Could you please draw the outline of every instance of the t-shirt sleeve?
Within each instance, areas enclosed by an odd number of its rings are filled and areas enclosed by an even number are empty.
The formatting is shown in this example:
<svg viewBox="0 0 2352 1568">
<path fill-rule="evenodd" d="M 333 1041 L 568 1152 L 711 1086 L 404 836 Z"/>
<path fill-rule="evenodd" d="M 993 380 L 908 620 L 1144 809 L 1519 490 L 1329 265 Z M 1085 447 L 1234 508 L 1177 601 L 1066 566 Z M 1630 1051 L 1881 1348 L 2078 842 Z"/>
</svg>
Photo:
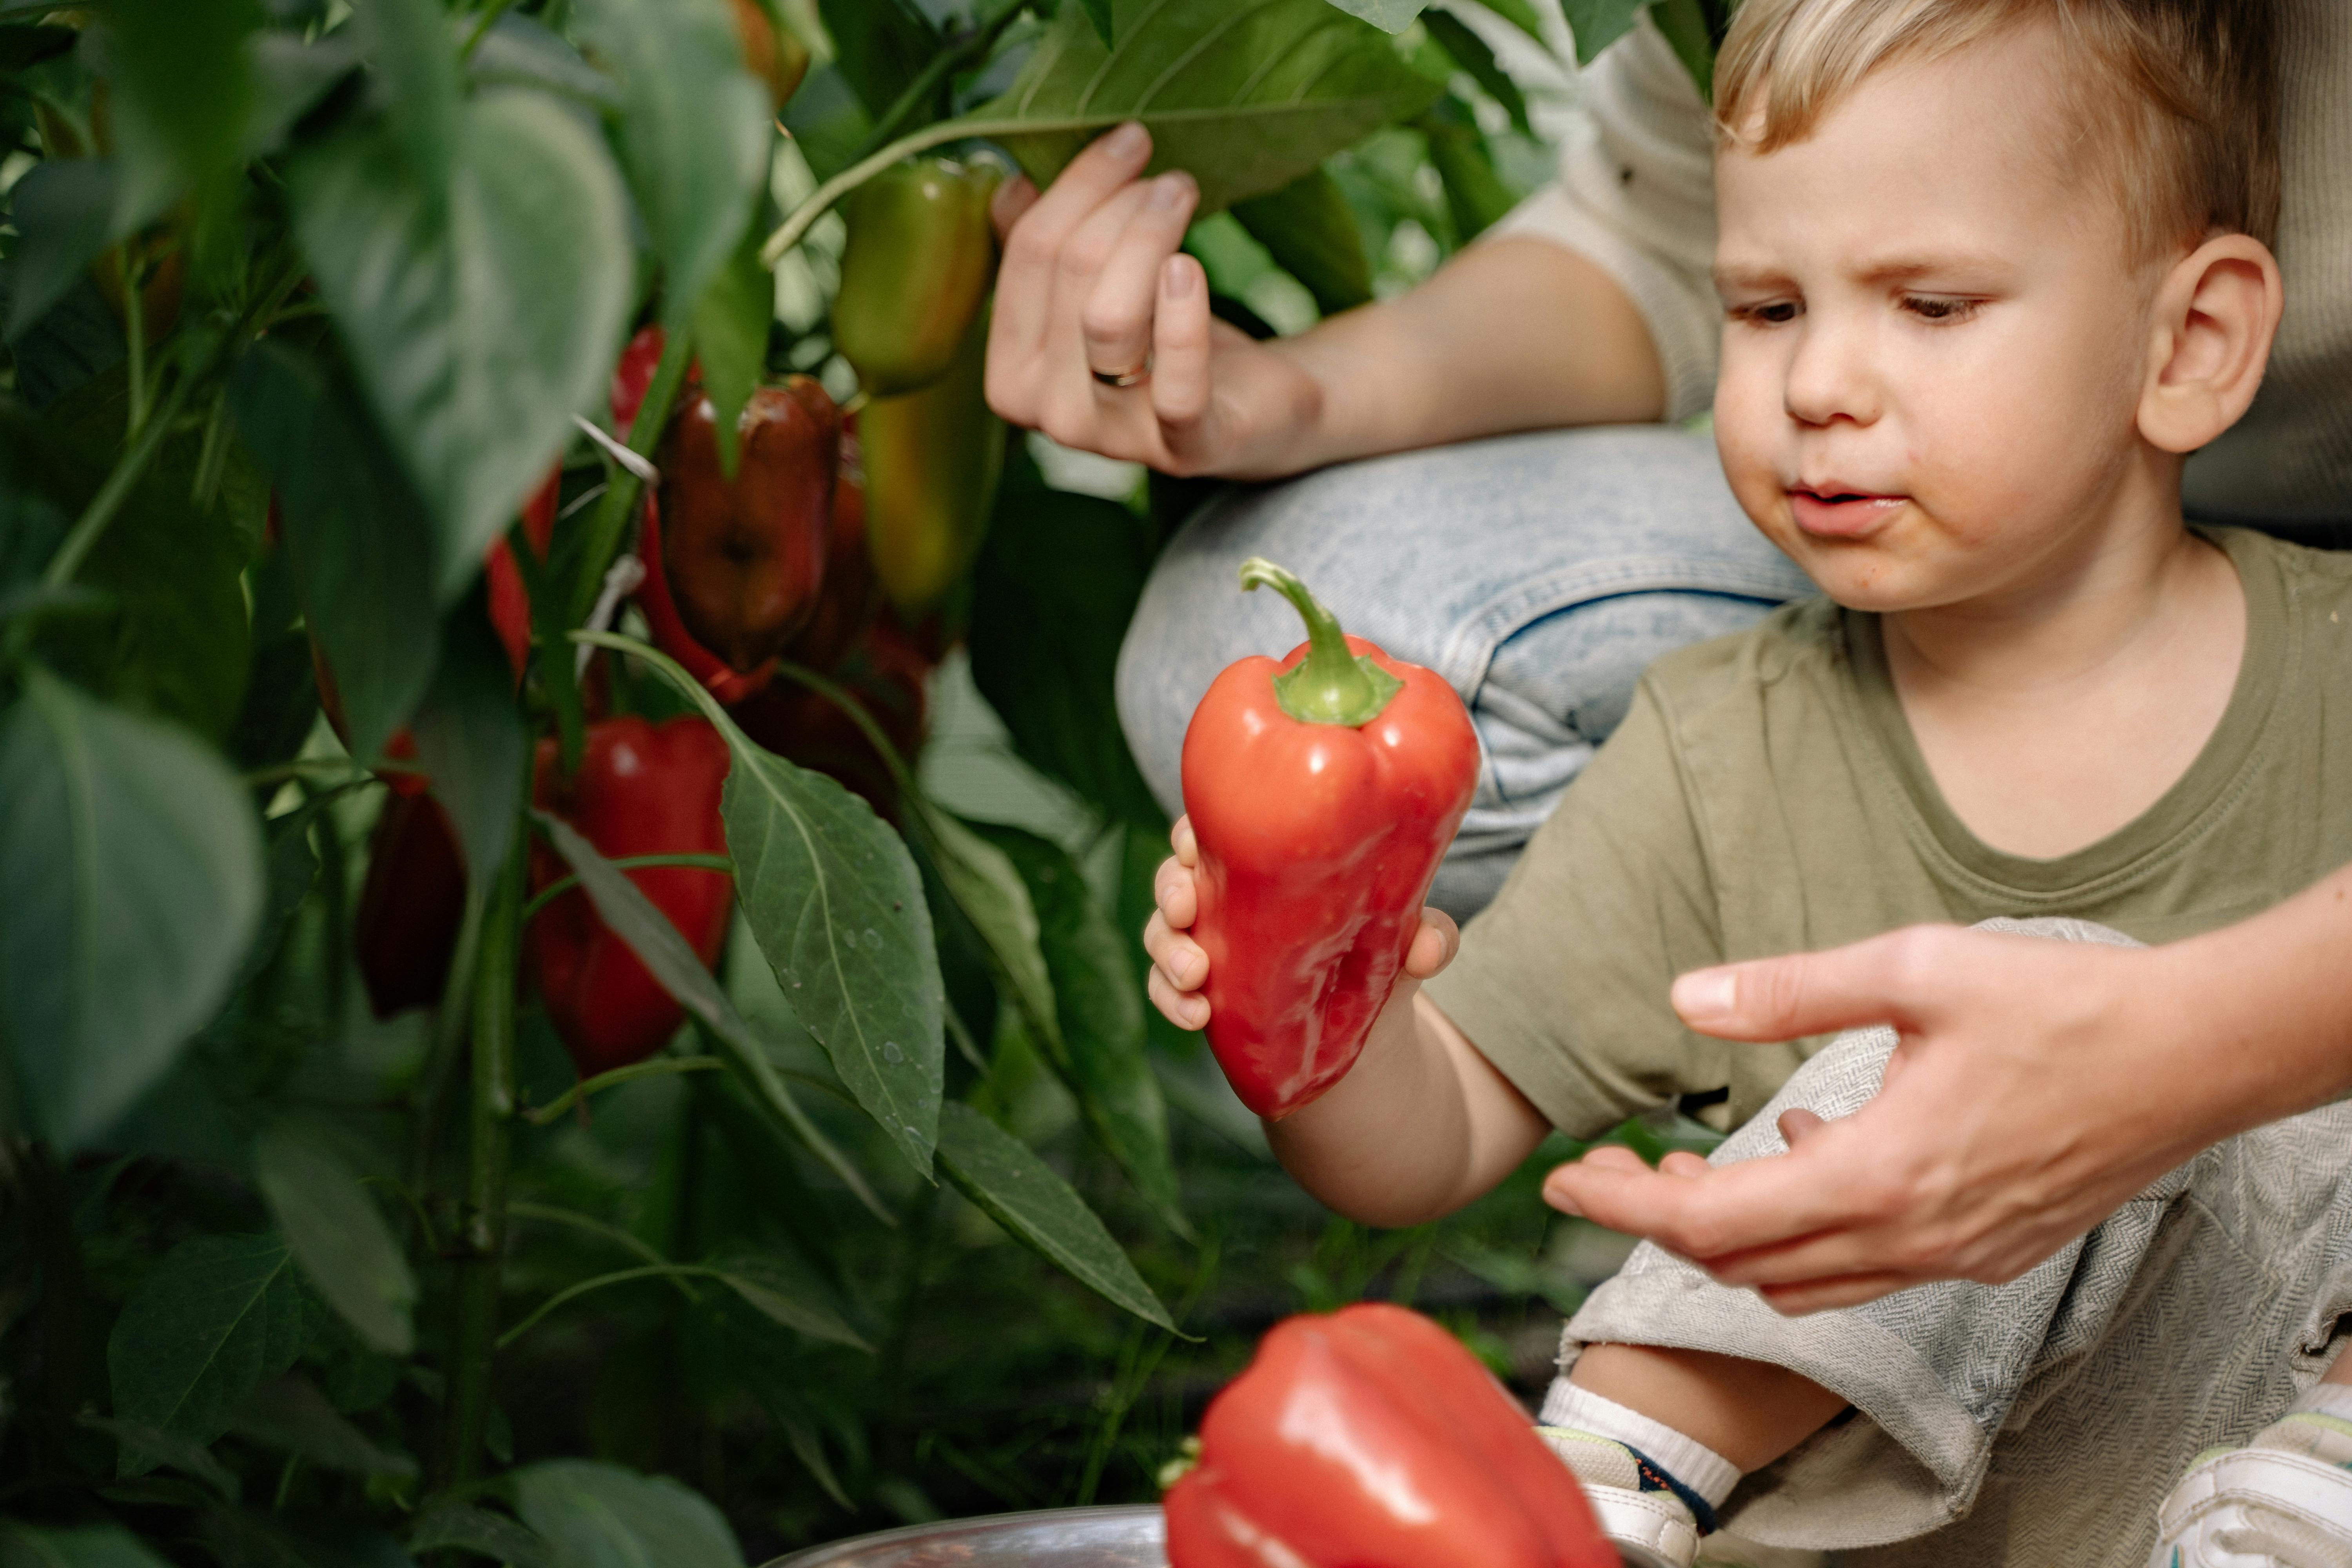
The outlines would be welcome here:
<svg viewBox="0 0 2352 1568">
<path fill-rule="evenodd" d="M 1426 992 L 1489 1060 L 1563 1133 L 1589 1139 L 1683 1092 L 1708 1089 L 1701 1063 L 1717 1066 L 1724 1047 L 1688 1030 L 1671 1010 L 1667 993 L 1676 973 L 1721 961 L 1723 944 L 1706 857 L 1660 705 L 1645 680 L 1626 717 L 1531 840 L 1493 904 L 1468 923 L 1454 963 L 1427 984 Z"/>
<path fill-rule="evenodd" d="M 1646 17 L 1604 53 L 1579 78 L 1585 102 L 1562 145 L 1559 175 L 1494 226 L 1484 238 L 1532 235 L 1565 246 L 1594 263 L 1625 291 L 1649 328 L 1666 375 L 1668 420 L 1679 420 L 1707 409 L 1712 400 L 1719 349 L 1720 307 L 1710 279 L 1716 237 L 1713 177 L 1714 140 L 1709 110 L 1672 47 Z"/>
</svg>

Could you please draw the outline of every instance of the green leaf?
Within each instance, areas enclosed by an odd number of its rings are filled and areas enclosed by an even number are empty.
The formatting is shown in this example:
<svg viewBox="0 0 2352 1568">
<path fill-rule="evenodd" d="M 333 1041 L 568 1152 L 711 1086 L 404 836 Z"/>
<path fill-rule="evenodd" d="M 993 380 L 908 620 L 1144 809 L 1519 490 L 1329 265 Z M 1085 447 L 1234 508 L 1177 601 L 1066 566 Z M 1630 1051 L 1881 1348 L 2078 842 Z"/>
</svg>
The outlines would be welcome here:
<svg viewBox="0 0 2352 1568">
<path fill-rule="evenodd" d="M 436 677 L 414 723 L 419 763 L 432 780 L 434 793 L 449 814 L 474 885 L 485 888 L 506 857 L 522 798 L 524 772 L 530 764 L 530 742 L 515 708 L 509 666 L 493 631 L 478 584 L 473 596 L 446 618 Z"/>
<path fill-rule="evenodd" d="M 1706 0 L 1650 0 L 1653 19 L 1691 76 L 1703 100 L 1711 102 L 1715 53 L 1721 40 L 1721 18 L 1728 14 L 1727 5 L 1719 11 Z"/>
<path fill-rule="evenodd" d="M 144 1424 L 85 1415 L 77 1417 L 76 1424 L 110 1437 L 117 1443 L 119 1468 L 125 1478 L 158 1468 L 176 1469 L 212 1487 L 219 1496 L 234 1503 L 242 1498 L 241 1481 L 201 1443 Z M 188 1500 L 200 1500 L 202 1493 L 196 1493 Z"/>
<path fill-rule="evenodd" d="M 390 1354 L 405 1355 L 414 1346 L 413 1311 L 418 1288 L 404 1254 L 379 1206 L 339 1150 L 316 1129 L 282 1118 L 257 1138 L 254 1152 L 256 1183 L 311 1285 L 371 1346 Z"/>
<path fill-rule="evenodd" d="M 1541 22 L 1530 0 L 1476 0 L 1487 10 L 1515 26 L 1529 37 L 1549 50 L 1550 47 L 1545 37 Z M 1579 0 L 1563 0 L 1572 9 Z"/>
<path fill-rule="evenodd" d="M 462 107 L 446 183 L 421 174 L 392 125 L 363 124 L 294 158 L 287 170 L 296 230 L 376 416 L 437 521 L 436 588 L 446 602 L 478 573 L 479 560 L 568 441 L 571 416 L 601 396 L 625 321 L 635 275 L 626 230 L 627 198 L 602 142 L 566 110 L 538 93 L 497 89 Z"/>
<path fill-rule="evenodd" d="M 1016 1238 L 1116 1305 L 1173 1333 L 1178 1331 L 1165 1309 L 1097 1216 L 1072 1188 L 1028 1148 L 969 1105 L 951 1101 L 941 1107 L 939 1147 L 940 1168 L 956 1188 Z"/>
<path fill-rule="evenodd" d="M 184 193 L 217 201 L 228 194 L 245 157 L 256 89 L 248 44 L 263 17 L 254 0 L 214 0 L 192 5 L 185 0 L 113 0 L 98 16 L 105 72 L 110 79 L 109 119 L 122 170 L 116 217 L 123 232 L 146 221 Z"/>
<path fill-rule="evenodd" d="M 625 109 L 625 95 L 613 80 L 589 65 L 569 43 L 532 18 L 508 10 L 476 46 L 468 63 L 468 79 L 478 86 L 532 86 L 593 105 L 600 113 L 617 114 Z"/>
<path fill-rule="evenodd" d="M 404 152 L 423 180 L 436 186 L 446 177 L 462 142 L 461 83 L 446 12 L 439 0 L 356 0 L 355 27 L 387 105 L 387 117 Z"/>
<path fill-rule="evenodd" d="M 252 940 L 263 903 L 260 836 L 244 789 L 215 756 L 173 728 L 104 706 L 37 668 L 26 674 L 22 699 L 0 721 L 0 1027 L 41 1129 L 69 1150 L 95 1136 L 169 1068 L 185 1041 L 218 1007 Z"/>
<path fill-rule="evenodd" d="M 829 1057 L 842 1081 L 919 1171 L 929 1173 L 943 1084 L 943 985 L 919 873 L 904 844 L 863 800 L 829 777 L 800 768 L 753 743 L 699 684 L 668 659 L 637 644 L 625 644 L 706 711 L 729 743 L 733 760 L 721 799 L 740 909 L 790 1006 Z"/>
<path fill-rule="evenodd" d="M 721 1057 L 758 1108 L 789 1126 L 793 1133 L 820 1155 L 872 1210 L 886 1215 L 862 1177 L 800 1108 L 768 1059 L 765 1044 L 744 1019 L 678 930 L 628 876 L 596 851 L 592 844 L 561 818 L 541 812 L 537 818 L 559 855 L 568 863 L 604 922 L 626 943 L 657 982 L 711 1034 Z"/>
<path fill-rule="evenodd" d="M 152 1271 L 126 1303 L 109 1340 L 108 1360 L 116 1417 L 202 1446 L 228 1431 L 235 1412 L 256 1386 L 286 1372 L 314 1335 L 321 1320 L 316 1300 L 302 1285 L 289 1244 L 274 1235 L 201 1237 L 181 1243 Z M 152 1468 L 154 1458 L 134 1456 L 126 1445 L 120 1473 L 133 1477 Z"/>
<path fill-rule="evenodd" d="M 286 1375 L 260 1384 L 240 1404 L 231 1418 L 230 1430 L 305 1459 L 324 1469 L 362 1476 L 414 1477 L 418 1469 L 413 1458 L 383 1450 L 338 1412 L 314 1383 L 298 1375 Z"/>
<path fill-rule="evenodd" d="M 36 163 L 9 191 L 11 217 L 19 236 L 9 270 L 6 339 L 15 344 L 76 286 L 99 253 L 118 235 L 113 216 L 118 172 L 112 159 L 55 159 Z"/>
<path fill-rule="evenodd" d="M 1275 261 L 1307 288 L 1322 313 L 1328 316 L 1372 300 L 1371 272 L 1353 212 L 1337 182 L 1319 166 L 1277 192 L 1234 204 L 1233 216 L 1270 252 Z"/>
<path fill-rule="evenodd" d="M 1053 1064 L 1075 1093 L 1091 1131 L 1150 1204 L 1181 1233 L 1189 1234 L 1170 1147 L 1165 1103 L 1146 1054 L 1144 998 L 1135 974 L 1128 942 L 1094 898 L 1076 860 L 1059 846 L 1017 827 L 982 826 L 978 830 L 1015 866 L 1037 912 L 1041 946 L 1052 983 L 1058 1029 L 1059 1055 L 1045 1042 Z"/>
<path fill-rule="evenodd" d="M 137 1537 L 121 1526 L 109 1523 L 68 1528 L 42 1528 L 12 1521 L 0 1521 L 0 1568 L 169 1568 L 167 1562 L 149 1550 Z"/>
<path fill-rule="evenodd" d="M 1431 10 L 1422 18 L 1430 33 L 1454 60 L 1509 113 L 1513 125 L 1523 134 L 1534 136 L 1524 95 L 1516 82 L 1502 68 L 1489 46 L 1464 22 L 1446 10 Z"/>
<path fill-rule="evenodd" d="M 1078 0 L 1099 38 L 1107 47 L 1116 44 L 1115 25 L 1111 10 L 1111 0 Z"/>
<path fill-rule="evenodd" d="M 268 339 L 244 356 L 231 383 L 230 404 L 242 440 L 273 479 L 305 619 L 320 642 L 339 694 L 353 755 L 373 761 L 396 728 L 406 721 L 431 683 L 437 656 L 435 595 L 435 533 L 429 516 L 348 383 L 291 347 Z"/>
<path fill-rule="evenodd" d="M 1466 244 L 1510 211 L 1517 201 L 1495 167 L 1488 142 L 1459 104 L 1449 99 L 1418 122 L 1427 139 L 1430 162 L 1439 174 L 1458 244 Z"/>
<path fill-rule="evenodd" d="M 742 237 L 767 167 L 769 110 L 765 89 L 746 71 L 730 16 L 721 0 L 578 0 L 574 9 L 579 34 L 604 68 L 619 76 L 626 106 L 617 126 L 624 169 L 664 269 L 663 324 L 671 331 L 682 331 Z"/>
<path fill-rule="evenodd" d="M 1201 183 L 1200 216 L 1288 184 L 1377 127 L 1417 114 L 1443 89 L 1408 66 L 1382 33 L 1336 11 L 1328 0 L 1112 0 L 1119 43 L 1108 49 L 1078 6 L 1066 6 L 1009 90 L 961 121 L 970 132 L 1003 142 L 1042 188 L 1097 132 L 1126 119 L 1140 119 L 1155 138 L 1151 169 L 1185 168 Z"/>
<path fill-rule="evenodd" d="M 1052 981 L 1040 943 L 1039 921 L 1026 886 L 1009 857 L 968 826 L 914 792 L 908 792 L 908 825 L 944 889 L 980 938 L 997 987 L 1050 1053 L 1057 1057 L 1063 1048 Z"/>
<path fill-rule="evenodd" d="M 1601 52 L 1631 30 L 1652 0 L 1562 0 L 1562 10 L 1571 34 L 1579 65 L 1590 65 Z"/>
<path fill-rule="evenodd" d="M 807 1337 L 866 1351 L 874 1348 L 844 1320 L 835 1305 L 797 1272 L 765 1256 L 739 1252 L 718 1260 L 718 1278 L 743 1304 L 769 1321 Z"/>
<path fill-rule="evenodd" d="M 978 562 L 969 637 L 973 680 L 1006 725 L 1019 755 L 1115 819 L 1164 833 L 1167 820 L 1142 778 L 1119 726 L 1112 681 L 1118 651 L 1152 561 L 1148 525 L 1113 500 L 1046 489 L 1022 449 L 1016 448 Z"/>
<path fill-rule="evenodd" d="M 839 69 L 868 112 L 877 118 L 887 111 L 944 44 L 916 0 L 819 0 L 819 12 L 837 51 Z"/>
<path fill-rule="evenodd" d="M 558 1460 L 531 1465 L 512 1473 L 511 1483 L 520 1519 L 551 1547 L 555 1568 L 742 1568 L 741 1552 L 723 1515 L 704 1498 L 667 1477 L 647 1477 L 614 1465 L 581 1460 Z"/>
<path fill-rule="evenodd" d="M 1353 16 L 1360 17 L 1391 34 L 1401 33 L 1424 12 L 1431 0 L 1328 0 L 1329 4 Z"/>
<path fill-rule="evenodd" d="M 556 1568 L 553 1550 L 534 1532 L 505 1515 L 456 1502 L 446 1502 L 426 1511 L 412 1528 L 406 1543 L 411 1553 L 419 1556 L 444 1549 L 460 1550 L 510 1564 L 512 1568 Z"/>
<path fill-rule="evenodd" d="M 774 279 L 760 260 L 761 237 L 754 226 L 747 226 L 736 252 L 710 282 L 693 315 L 693 342 L 701 370 L 704 392 L 713 405 L 714 423 L 723 475 L 732 478 L 737 461 L 740 415 L 758 384 L 764 365 L 774 299 Z"/>
<path fill-rule="evenodd" d="M 337 793 L 321 794 L 267 825 L 265 904 L 255 940 L 240 966 L 231 990 L 241 990 L 267 968 L 280 950 L 289 925 L 318 879 L 320 858 L 310 841 L 310 830 L 337 797 Z"/>
</svg>

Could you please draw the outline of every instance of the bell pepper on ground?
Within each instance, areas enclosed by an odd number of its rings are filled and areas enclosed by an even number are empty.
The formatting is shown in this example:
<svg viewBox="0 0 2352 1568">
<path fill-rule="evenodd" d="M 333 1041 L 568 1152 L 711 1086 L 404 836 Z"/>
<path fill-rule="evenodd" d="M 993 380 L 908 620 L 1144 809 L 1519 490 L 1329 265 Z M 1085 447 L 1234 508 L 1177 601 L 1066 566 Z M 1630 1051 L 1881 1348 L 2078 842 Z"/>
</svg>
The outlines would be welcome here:
<svg viewBox="0 0 2352 1568">
<path fill-rule="evenodd" d="M 569 822 L 605 858 L 727 852 L 719 795 L 730 763 L 727 743 L 705 718 L 683 715 L 657 725 L 628 714 L 590 724 L 580 766 L 567 781 L 562 775 L 557 744 L 551 737 L 537 744 L 534 804 Z M 534 915 L 526 933 L 527 957 L 551 1021 L 583 1078 L 646 1058 L 660 1049 L 682 1022 L 682 1011 L 623 941 L 606 927 L 583 892 L 573 887 Z M 689 867 L 653 867 L 626 873 L 684 935 L 706 965 L 716 963 L 732 909 L 731 879 L 722 871 Z M 567 865 L 545 844 L 533 845 L 531 881 L 535 892 L 569 874 Z"/>
<path fill-rule="evenodd" d="M 1188 727 L 1181 761 L 1183 802 L 1199 845 L 1198 911 L 1192 932 L 1208 956 L 1209 1044 L 1241 1100 L 1261 1117 L 1286 1117 L 1326 1091 L 1353 1065 L 1416 936 L 1423 897 L 1473 796 L 1480 755 L 1475 735 L 1461 700 L 1439 676 L 1349 636 L 1290 572 L 1255 557 L 1240 568 L 1244 589 L 1268 584 L 1290 598 L 1307 622 L 1310 637 L 1280 663 L 1260 655 L 1230 664 L 1209 687 Z"/>
<path fill-rule="evenodd" d="M 440 1002 L 462 921 L 467 879 L 462 857 L 445 810 L 434 797 L 420 792 L 395 791 L 388 795 L 370 839 L 369 858 L 352 931 L 355 956 L 373 1014 L 379 1018 Z"/>
<path fill-rule="evenodd" d="M 982 308 L 996 258 L 989 206 L 1003 173 L 995 164 L 930 158 L 898 163 L 856 188 L 843 206 L 847 233 L 831 320 L 835 346 L 857 372 L 861 386 L 875 398 L 898 396 L 927 385 L 947 372 Z"/>
<path fill-rule="evenodd" d="M 1250 1365 L 1212 1400 L 1200 1429 L 1200 1460 L 1164 1496 L 1171 1568 L 1617 1568 L 1618 1553 L 1601 1536 L 1574 1476 L 1535 1436 L 1528 1415 L 1470 1352 L 1434 1322 L 1398 1306 L 1366 1302 L 1327 1316 L 1294 1316 L 1267 1332 Z"/>
<path fill-rule="evenodd" d="M 910 395 L 873 399 L 858 415 L 858 442 L 866 480 L 868 554 L 887 597 L 910 621 L 937 607 L 969 569 L 982 543 L 1003 468 L 1006 428 L 987 405 L 983 393 L 986 318 L 976 320 L 946 374 Z"/>
</svg>

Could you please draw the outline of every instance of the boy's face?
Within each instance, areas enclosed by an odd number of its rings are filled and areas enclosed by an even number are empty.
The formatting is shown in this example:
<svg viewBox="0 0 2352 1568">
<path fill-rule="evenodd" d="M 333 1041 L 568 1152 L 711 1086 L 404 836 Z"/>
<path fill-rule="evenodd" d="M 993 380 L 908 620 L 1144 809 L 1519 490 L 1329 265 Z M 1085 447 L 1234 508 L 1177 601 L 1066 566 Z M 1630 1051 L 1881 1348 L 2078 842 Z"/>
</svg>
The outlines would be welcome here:
<svg viewBox="0 0 2352 1568">
<path fill-rule="evenodd" d="M 2133 260 L 2117 205 L 2086 164 L 2058 151 L 2074 132 L 2059 98 L 2057 42 L 2046 28 L 2028 26 L 1931 62 L 1898 64 L 1875 72 L 1822 118 L 1811 135 L 1763 156 L 1729 146 L 1718 157 L 1717 283 L 1727 311 L 1715 429 L 1728 479 L 1748 514 L 1833 598 L 1856 608 L 1903 611 L 1997 596 L 2063 574 L 2122 500 L 2141 449 L 2137 425 L 2158 268 Z"/>
</svg>

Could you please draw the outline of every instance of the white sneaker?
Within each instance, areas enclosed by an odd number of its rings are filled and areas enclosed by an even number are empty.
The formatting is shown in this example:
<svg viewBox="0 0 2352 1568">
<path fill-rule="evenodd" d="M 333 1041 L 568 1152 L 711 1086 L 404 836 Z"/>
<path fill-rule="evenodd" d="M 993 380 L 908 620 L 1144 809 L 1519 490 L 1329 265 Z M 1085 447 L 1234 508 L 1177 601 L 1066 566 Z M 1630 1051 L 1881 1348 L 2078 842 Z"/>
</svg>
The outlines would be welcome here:
<svg viewBox="0 0 2352 1568">
<path fill-rule="evenodd" d="M 1568 1427 L 1537 1426 L 1535 1431 L 1577 1476 L 1603 1536 L 1616 1548 L 1627 1568 L 1693 1568 L 1701 1533 L 1693 1510 L 1635 1451 L 1619 1442 Z"/>
<path fill-rule="evenodd" d="M 2160 1507 L 2158 1542 L 2148 1568 L 2352 1568 L 2352 1423 L 2303 1411 L 2273 1424 L 2246 1447 L 2215 1449 L 2200 1456 Z"/>
</svg>

